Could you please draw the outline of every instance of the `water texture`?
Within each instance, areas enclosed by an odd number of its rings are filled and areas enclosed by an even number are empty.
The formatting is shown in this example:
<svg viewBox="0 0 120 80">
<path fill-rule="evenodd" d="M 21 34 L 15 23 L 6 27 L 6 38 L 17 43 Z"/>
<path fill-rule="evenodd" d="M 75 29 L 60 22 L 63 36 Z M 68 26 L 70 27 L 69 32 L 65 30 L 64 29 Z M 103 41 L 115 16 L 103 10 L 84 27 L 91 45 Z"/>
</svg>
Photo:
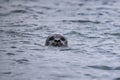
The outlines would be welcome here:
<svg viewBox="0 0 120 80">
<path fill-rule="evenodd" d="M 120 0 L 0 0 L 0 80 L 120 80 Z M 44 45 L 47 37 L 48 36 L 55 33 L 59 33 L 67 37 L 68 41 L 68 47 L 48 47 Z"/>
</svg>

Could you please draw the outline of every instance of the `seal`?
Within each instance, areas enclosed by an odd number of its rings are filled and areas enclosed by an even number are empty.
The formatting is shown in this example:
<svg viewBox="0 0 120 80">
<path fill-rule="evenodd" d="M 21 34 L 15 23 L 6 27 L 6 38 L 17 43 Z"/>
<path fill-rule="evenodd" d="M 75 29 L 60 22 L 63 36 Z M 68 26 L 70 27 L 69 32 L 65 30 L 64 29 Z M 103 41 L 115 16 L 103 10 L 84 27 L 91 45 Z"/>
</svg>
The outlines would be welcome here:
<svg viewBox="0 0 120 80">
<path fill-rule="evenodd" d="M 48 36 L 45 43 L 46 46 L 52 46 L 57 47 L 68 46 L 68 42 L 66 38 L 67 37 L 65 37 L 60 34 L 55 34 Z"/>
</svg>

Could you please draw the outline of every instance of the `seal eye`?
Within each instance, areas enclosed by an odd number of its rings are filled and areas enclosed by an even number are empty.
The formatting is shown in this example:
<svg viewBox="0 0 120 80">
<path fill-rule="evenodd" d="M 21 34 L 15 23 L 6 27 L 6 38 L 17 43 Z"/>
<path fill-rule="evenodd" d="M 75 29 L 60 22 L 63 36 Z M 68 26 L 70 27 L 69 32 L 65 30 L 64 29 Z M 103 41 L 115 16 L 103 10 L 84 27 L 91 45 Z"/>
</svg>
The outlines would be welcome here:
<svg viewBox="0 0 120 80">
<path fill-rule="evenodd" d="M 62 39 L 60 40 L 65 41 L 65 38 L 63 37 L 60 38 Z"/>
<path fill-rule="evenodd" d="M 54 37 L 50 37 L 49 40 L 54 40 Z"/>
</svg>

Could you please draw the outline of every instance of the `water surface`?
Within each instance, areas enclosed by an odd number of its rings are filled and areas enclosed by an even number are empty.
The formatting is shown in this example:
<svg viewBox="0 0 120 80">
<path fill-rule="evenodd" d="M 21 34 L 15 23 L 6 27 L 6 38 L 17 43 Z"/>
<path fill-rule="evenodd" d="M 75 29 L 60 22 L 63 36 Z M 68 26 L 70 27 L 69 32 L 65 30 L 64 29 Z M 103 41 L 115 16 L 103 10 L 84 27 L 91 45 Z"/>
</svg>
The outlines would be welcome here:
<svg viewBox="0 0 120 80">
<path fill-rule="evenodd" d="M 0 80 L 120 80 L 120 22 L 120 0 L 16 0 L 0 0 Z M 44 45 L 46 37 L 55 33 L 59 33 L 67 37 L 69 46 L 65 48 L 46 47 Z"/>
</svg>

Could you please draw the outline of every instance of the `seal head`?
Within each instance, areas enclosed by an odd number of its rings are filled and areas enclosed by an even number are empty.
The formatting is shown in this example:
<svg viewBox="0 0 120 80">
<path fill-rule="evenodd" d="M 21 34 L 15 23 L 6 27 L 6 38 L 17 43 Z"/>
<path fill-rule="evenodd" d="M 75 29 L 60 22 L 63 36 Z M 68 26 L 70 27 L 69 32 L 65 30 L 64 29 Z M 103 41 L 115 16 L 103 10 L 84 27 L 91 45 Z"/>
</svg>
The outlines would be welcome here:
<svg viewBox="0 0 120 80">
<path fill-rule="evenodd" d="M 67 39 L 63 36 L 59 34 L 54 34 L 52 35 L 47 37 L 45 44 L 47 46 L 53 46 L 57 47 L 66 46 L 68 45 L 68 43 Z"/>
</svg>

